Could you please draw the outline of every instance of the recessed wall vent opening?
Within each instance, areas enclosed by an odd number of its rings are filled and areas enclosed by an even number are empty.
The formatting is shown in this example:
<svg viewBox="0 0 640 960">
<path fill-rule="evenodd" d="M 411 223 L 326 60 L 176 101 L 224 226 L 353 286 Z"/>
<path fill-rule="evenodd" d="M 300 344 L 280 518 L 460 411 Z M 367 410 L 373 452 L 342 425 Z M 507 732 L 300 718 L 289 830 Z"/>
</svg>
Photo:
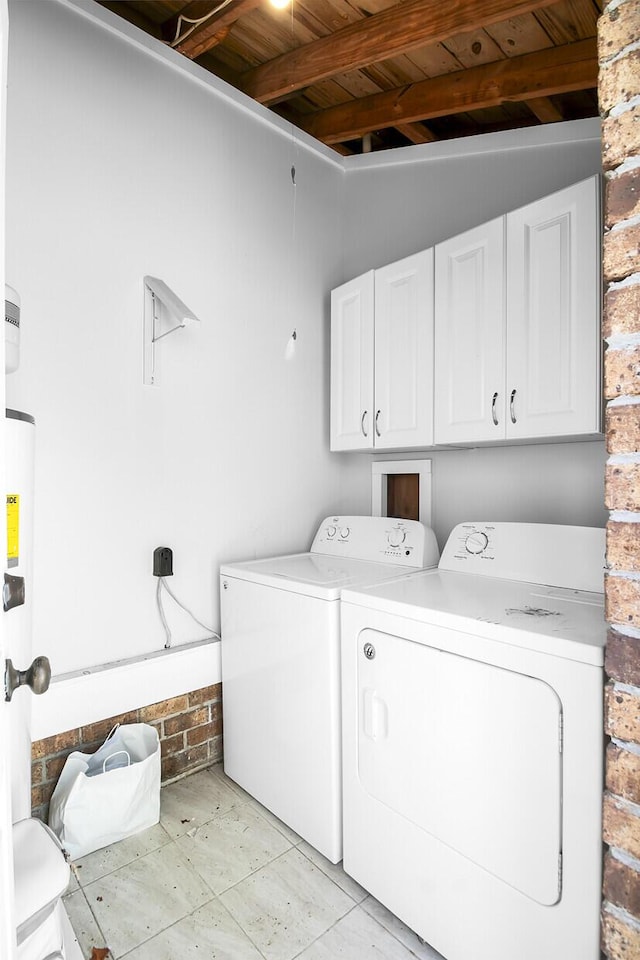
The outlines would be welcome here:
<svg viewBox="0 0 640 960">
<path fill-rule="evenodd" d="M 407 460 L 405 461 L 373 461 L 372 466 L 372 515 L 417 520 L 431 527 L 432 504 L 432 465 L 430 460 Z"/>
</svg>

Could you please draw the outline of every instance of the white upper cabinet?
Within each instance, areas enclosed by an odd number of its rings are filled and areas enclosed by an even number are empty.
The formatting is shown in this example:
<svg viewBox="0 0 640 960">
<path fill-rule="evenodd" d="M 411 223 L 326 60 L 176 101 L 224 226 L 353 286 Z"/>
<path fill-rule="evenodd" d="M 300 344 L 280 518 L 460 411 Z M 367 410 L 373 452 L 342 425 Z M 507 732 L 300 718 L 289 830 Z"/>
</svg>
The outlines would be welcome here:
<svg viewBox="0 0 640 960">
<path fill-rule="evenodd" d="M 374 444 L 377 449 L 385 449 L 428 446 L 433 443 L 433 250 L 427 250 L 375 271 L 375 393 Z"/>
<path fill-rule="evenodd" d="M 374 335 L 374 270 L 367 273 L 333 290 L 331 296 L 331 409 L 330 426 L 332 450 L 360 450 L 373 448 L 374 393 L 373 389 Z"/>
<path fill-rule="evenodd" d="M 504 372 L 505 349 L 504 308 L 504 218 L 501 217 L 437 245 L 435 252 L 435 345 L 437 361 L 435 367 L 435 442 L 440 443 L 482 441 L 491 438 L 501 439 L 504 435 L 505 409 Z"/>
<path fill-rule="evenodd" d="M 426 447 L 433 443 L 433 250 L 426 250 L 376 271 L 372 271 L 332 291 L 331 358 L 331 450 L 371 450 Z"/>
<path fill-rule="evenodd" d="M 600 241 L 598 177 L 594 177 L 509 214 L 506 219 L 507 251 L 507 379 L 508 403 L 507 436 L 520 438 L 594 433 L 600 429 L 600 326 L 599 322 L 600 280 L 599 245 Z"/>
<path fill-rule="evenodd" d="M 600 430 L 599 219 L 599 179 L 595 176 L 436 247 L 436 314 L 435 443 L 467 443 L 595 434 Z"/>
</svg>

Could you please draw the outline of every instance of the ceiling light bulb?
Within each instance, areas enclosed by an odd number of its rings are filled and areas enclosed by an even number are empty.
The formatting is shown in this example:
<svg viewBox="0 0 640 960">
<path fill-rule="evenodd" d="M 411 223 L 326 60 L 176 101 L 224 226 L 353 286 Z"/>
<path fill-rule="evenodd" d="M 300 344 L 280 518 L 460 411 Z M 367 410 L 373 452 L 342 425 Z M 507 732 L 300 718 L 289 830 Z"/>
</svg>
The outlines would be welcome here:
<svg viewBox="0 0 640 960">
<path fill-rule="evenodd" d="M 285 9 L 290 4 L 291 0 L 270 0 L 271 5 L 276 9 Z"/>
</svg>

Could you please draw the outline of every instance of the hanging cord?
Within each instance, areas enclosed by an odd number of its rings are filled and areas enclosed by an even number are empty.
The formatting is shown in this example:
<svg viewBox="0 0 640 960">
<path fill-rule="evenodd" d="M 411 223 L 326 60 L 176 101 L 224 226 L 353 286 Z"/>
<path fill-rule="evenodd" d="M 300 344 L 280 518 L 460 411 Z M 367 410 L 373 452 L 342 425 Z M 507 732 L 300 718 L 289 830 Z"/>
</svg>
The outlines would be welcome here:
<svg viewBox="0 0 640 960">
<path fill-rule="evenodd" d="M 204 16 L 198 19 L 193 19 L 180 15 L 178 17 L 174 39 L 169 42 L 169 46 L 173 48 L 186 40 L 197 27 L 204 23 L 217 13 L 230 4 L 233 0 L 224 0 L 220 4 Z M 184 24 L 189 24 L 188 29 L 181 35 L 181 31 Z"/>
<path fill-rule="evenodd" d="M 171 648 L 172 644 L 172 638 L 171 631 L 165 616 L 162 600 L 162 588 L 164 588 L 168 594 L 181 609 L 188 614 L 197 625 L 201 627 L 211 635 L 204 639 L 220 639 L 220 635 L 211 628 L 200 621 L 195 616 L 175 595 L 169 587 L 164 577 L 159 577 L 157 585 L 156 596 L 157 604 L 160 617 L 166 636 L 165 649 Z"/>
</svg>

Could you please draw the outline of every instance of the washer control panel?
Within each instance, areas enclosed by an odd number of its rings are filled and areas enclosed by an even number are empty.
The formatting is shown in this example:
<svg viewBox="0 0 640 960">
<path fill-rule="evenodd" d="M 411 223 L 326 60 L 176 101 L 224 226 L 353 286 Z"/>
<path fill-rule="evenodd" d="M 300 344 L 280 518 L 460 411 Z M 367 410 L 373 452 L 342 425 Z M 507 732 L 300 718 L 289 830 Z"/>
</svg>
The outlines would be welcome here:
<svg viewBox="0 0 640 960">
<path fill-rule="evenodd" d="M 452 530 L 442 553 L 439 569 L 525 582 L 596 592 L 602 592 L 605 545 L 604 529 L 551 524 L 501 522 L 467 522 L 459 524 Z"/>
<path fill-rule="evenodd" d="M 495 561 L 495 544 L 494 540 L 495 524 L 464 523 L 457 526 L 448 539 L 443 556 L 443 561 L 446 553 L 447 560 L 464 566 L 476 559 L 484 561 Z"/>
<path fill-rule="evenodd" d="M 311 553 L 315 553 L 422 568 L 436 566 L 440 557 L 434 532 L 418 521 L 383 517 L 351 516 L 331 516 L 322 521 L 312 544 Z"/>
</svg>

